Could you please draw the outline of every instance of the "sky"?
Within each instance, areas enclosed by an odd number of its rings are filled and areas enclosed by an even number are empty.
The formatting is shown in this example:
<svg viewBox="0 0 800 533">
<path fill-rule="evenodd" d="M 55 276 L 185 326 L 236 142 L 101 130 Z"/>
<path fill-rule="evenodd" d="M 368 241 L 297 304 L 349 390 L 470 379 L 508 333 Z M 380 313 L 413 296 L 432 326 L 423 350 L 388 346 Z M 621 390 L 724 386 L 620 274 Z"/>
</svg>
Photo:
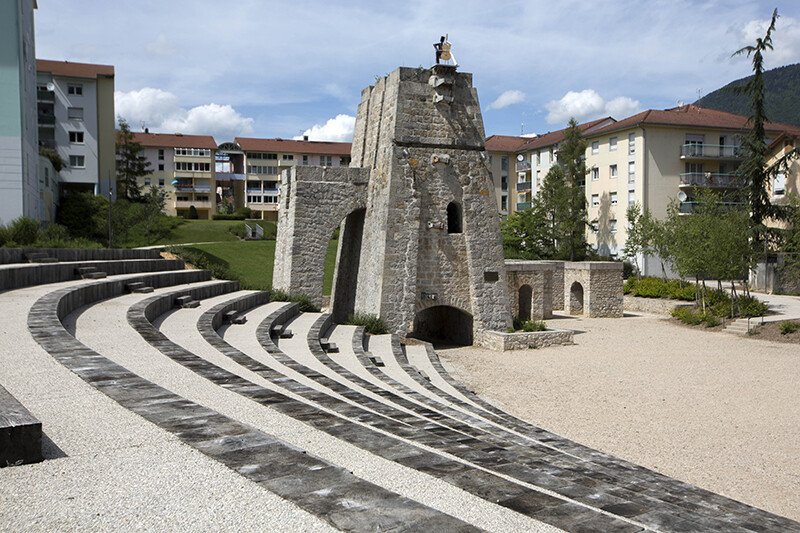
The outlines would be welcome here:
<svg viewBox="0 0 800 533">
<path fill-rule="evenodd" d="M 751 72 L 750 60 L 732 53 L 763 35 L 774 8 L 781 14 L 773 38 L 775 50 L 766 54 L 767 69 L 800 62 L 800 3 L 796 0 L 749 1 L 627 0 L 510 0 L 442 2 L 408 0 L 401 2 L 367 0 L 311 1 L 238 0 L 234 1 L 184 0 L 38 0 L 35 22 L 37 58 L 113 65 L 115 69 L 115 111 L 137 131 L 144 125 L 152 132 L 212 135 L 219 144 L 237 137 L 296 138 L 307 134 L 311 140 L 350 141 L 361 91 L 399 66 L 428 67 L 435 62 L 433 44 L 447 33 L 461 72 L 471 72 L 481 105 L 486 135 L 541 134 L 563 128 L 571 116 L 582 122 L 606 116 L 621 119 L 646 109 L 664 109 L 689 102 Z"/>
</svg>

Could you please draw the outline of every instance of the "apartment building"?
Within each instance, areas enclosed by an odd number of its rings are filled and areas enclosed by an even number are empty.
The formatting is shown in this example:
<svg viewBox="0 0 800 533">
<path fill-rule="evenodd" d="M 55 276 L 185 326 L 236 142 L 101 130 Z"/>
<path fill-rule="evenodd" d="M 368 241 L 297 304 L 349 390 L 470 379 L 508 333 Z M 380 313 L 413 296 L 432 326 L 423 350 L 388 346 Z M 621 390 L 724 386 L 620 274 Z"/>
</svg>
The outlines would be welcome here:
<svg viewBox="0 0 800 533">
<path fill-rule="evenodd" d="M 280 188 L 280 174 L 282 170 L 295 165 L 309 165 L 333 167 L 349 166 L 350 160 L 351 143 L 298 140 L 243 138 L 237 137 L 234 142 L 239 148 L 240 156 L 232 146 L 228 146 L 231 157 L 231 168 L 244 173 L 246 194 L 244 205 L 252 210 L 254 216 L 267 220 L 276 221 L 278 216 Z"/>
<path fill-rule="evenodd" d="M 151 133 L 147 132 L 133 133 L 133 140 L 144 147 L 144 155 L 149 163 L 152 174 L 139 180 L 139 185 L 146 189 L 152 186 L 163 187 L 168 194 L 166 213 L 172 216 L 187 216 L 192 205 L 196 208 L 199 219 L 209 219 L 216 212 L 217 200 L 216 167 L 215 154 L 217 146 L 212 136 Z"/>
<path fill-rule="evenodd" d="M 543 180 L 550 168 L 558 162 L 557 156 L 559 147 L 565 137 L 566 128 L 534 137 L 492 136 L 486 139 L 486 149 L 489 156 L 490 166 L 501 215 L 505 215 L 530 208 L 533 199 L 541 186 Z M 578 125 L 584 136 L 588 133 L 610 125 L 616 122 L 610 116 Z"/>
<path fill-rule="evenodd" d="M 0 223 L 5 224 L 21 216 L 40 218 L 39 179 L 39 158 L 37 144 L 35 48 L 34 29 L 34 10 L 37 6 L 35 0 L 4 0 L 0 5 L 0 64 L 2 68 L 0 79 Z"/>
<path fill-rule="evenodd" d="M 585 134 L 587 141 L 586 162 L 589 173 L 586 182 L 586 195 L 588 203 L 588 217 L 591 223 L 587 241 L 602 255 L 618 258 L 626 241 L 628 224 L 626 213 L 627 207 L 637 202 L 659 219 L 665 218 L 670 201 L 676 202 L 681 213 L 690 215 L 694 208 L 698 192 L 702 189 L 733 193 L 740 185 L 735 173 L 743 157 L 739 149 L 740 137 L 747 132 L 747 117 L 690 105 L 664 110 L 648 110 Z M 784 132 L 798 132 L 800 128 L 770 122 L 765 129 L 773 140 Z M 644 274 L 660 273 L 661 265 L 656 258 L 644 258 Z M 726 201 L 745 201 L 728 196 Z"/>
<path fill-rule="evenodd" d="M 37 76 L 38 134 L 39 145 L 57 152 L 67 165 L 59 174 L 61 194 L 68 194 L 72 191 L 82 192 L 86 191 L 106 195 L 111 191 L 113 197 L 116 193 L 114 83 L 114 66 L 38 59 L 36 63 Z"/>
</svg>

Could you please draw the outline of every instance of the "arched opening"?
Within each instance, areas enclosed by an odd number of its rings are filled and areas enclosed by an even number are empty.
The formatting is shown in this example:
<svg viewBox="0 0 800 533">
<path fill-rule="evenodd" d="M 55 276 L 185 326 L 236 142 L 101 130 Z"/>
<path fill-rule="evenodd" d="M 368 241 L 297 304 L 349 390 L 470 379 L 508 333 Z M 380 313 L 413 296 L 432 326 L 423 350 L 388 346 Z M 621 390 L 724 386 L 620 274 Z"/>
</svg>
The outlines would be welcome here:
<svg viewBox="0 0 800 533">
<path fill-rule="evenodd" d="M 460 205 L 456 202 L 450 202 L 447 207 L 447 215 L 448 233 L 462 233 L 463 229 L 462 222 L 462 210 Z"/>
<path fill-rule="evenodd" d="M 334 321 L 341 323 L 346 322 L 350 314 L 354 312 L 363 233 L 366 210 L 362 208 L 352 212 L 345 218 L 340 226 L 338 238 L 338 249 L 335 256 L 335 263 L 333 285 L 331 292 L 331 311 Z M 326 268 L 326 272 L 330 269 Z"/>
<path fill-rule="evenodd" d="M 518 293 L 518 318 L 523 321 L 531 320 L 532 292 L 532 286 L 525 284 L 520 287 Z"/>
<path fill-rule="evenodd" d="M 433 306 L 418 312 L 414 320 L 412 336 L 435 344 L 458 345 L 473 345 L 473 319 L 471 315 L 457 308 L 449 306 Z"/>
<path fill-rule="evenodd" d="M 576 281 L 570 286 L 570 314 L 575 315 L 582 315 L 584 311 L 584 291 L 582 285 Z"/>
</svg>

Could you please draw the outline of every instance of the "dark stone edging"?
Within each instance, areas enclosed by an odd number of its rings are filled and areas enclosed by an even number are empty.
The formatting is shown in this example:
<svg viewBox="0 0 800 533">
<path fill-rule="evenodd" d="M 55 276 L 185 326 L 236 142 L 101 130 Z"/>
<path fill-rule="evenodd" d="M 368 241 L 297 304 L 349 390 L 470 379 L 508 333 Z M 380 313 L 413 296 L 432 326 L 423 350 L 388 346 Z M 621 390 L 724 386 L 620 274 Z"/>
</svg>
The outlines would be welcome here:
<svg viewBox="0 0 800 533">
<path fill-rule="evenodd" d="M 0 264 L 27 263 L 26 254 L 37 253 L 44 253 L 61 261 L 68 262 L 121 260 L 142 259 L 161 259 L 160 251 L 156 249 L 87 249 L 65 248 L 0 248 Z"/>
<path fill-rule="evenodd" d="M 68 281 L 79 279 L 76 271 L 79 267 L 88 266 L 94 267 L 110 276 L 115 275 L 131 274 L 149 272 L 159 272 L 185 269 L 183 260 L 151 259 L 117 260 L 90 263 L 74 262 L 30 264 L 0 269 L 0 290 L 18 289 L 31 286 Z"/>
<path fill-rule="evenodd" d="M 42 452 L 42 425 L 13 395 L 0 384 L 0 467 L 12 466 L 39 462 L 43 461 Z"/>
</svg>

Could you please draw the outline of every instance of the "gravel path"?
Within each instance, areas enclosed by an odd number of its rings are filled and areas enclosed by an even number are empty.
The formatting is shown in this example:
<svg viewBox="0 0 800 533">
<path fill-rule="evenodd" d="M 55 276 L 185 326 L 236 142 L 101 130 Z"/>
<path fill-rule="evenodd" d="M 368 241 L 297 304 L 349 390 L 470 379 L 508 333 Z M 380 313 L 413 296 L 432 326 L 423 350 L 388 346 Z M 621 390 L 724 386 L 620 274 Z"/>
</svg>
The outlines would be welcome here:
<svg viewBox="0 0 800 533">
<path fill-rule="evenodd" d="M 663 317 L 649 315 L 626 316 L 622 319 L 559 318 L 547 322 L 552 327 L 577 329 L 574 346 L 499 353 L 473 348 L 436 350 L 453 375 L 496 406 L 555 433 L 679 479 L 796 520 L 800 517 L 800 354 L 795 346 L 679 327 Z"/>
</svg>

